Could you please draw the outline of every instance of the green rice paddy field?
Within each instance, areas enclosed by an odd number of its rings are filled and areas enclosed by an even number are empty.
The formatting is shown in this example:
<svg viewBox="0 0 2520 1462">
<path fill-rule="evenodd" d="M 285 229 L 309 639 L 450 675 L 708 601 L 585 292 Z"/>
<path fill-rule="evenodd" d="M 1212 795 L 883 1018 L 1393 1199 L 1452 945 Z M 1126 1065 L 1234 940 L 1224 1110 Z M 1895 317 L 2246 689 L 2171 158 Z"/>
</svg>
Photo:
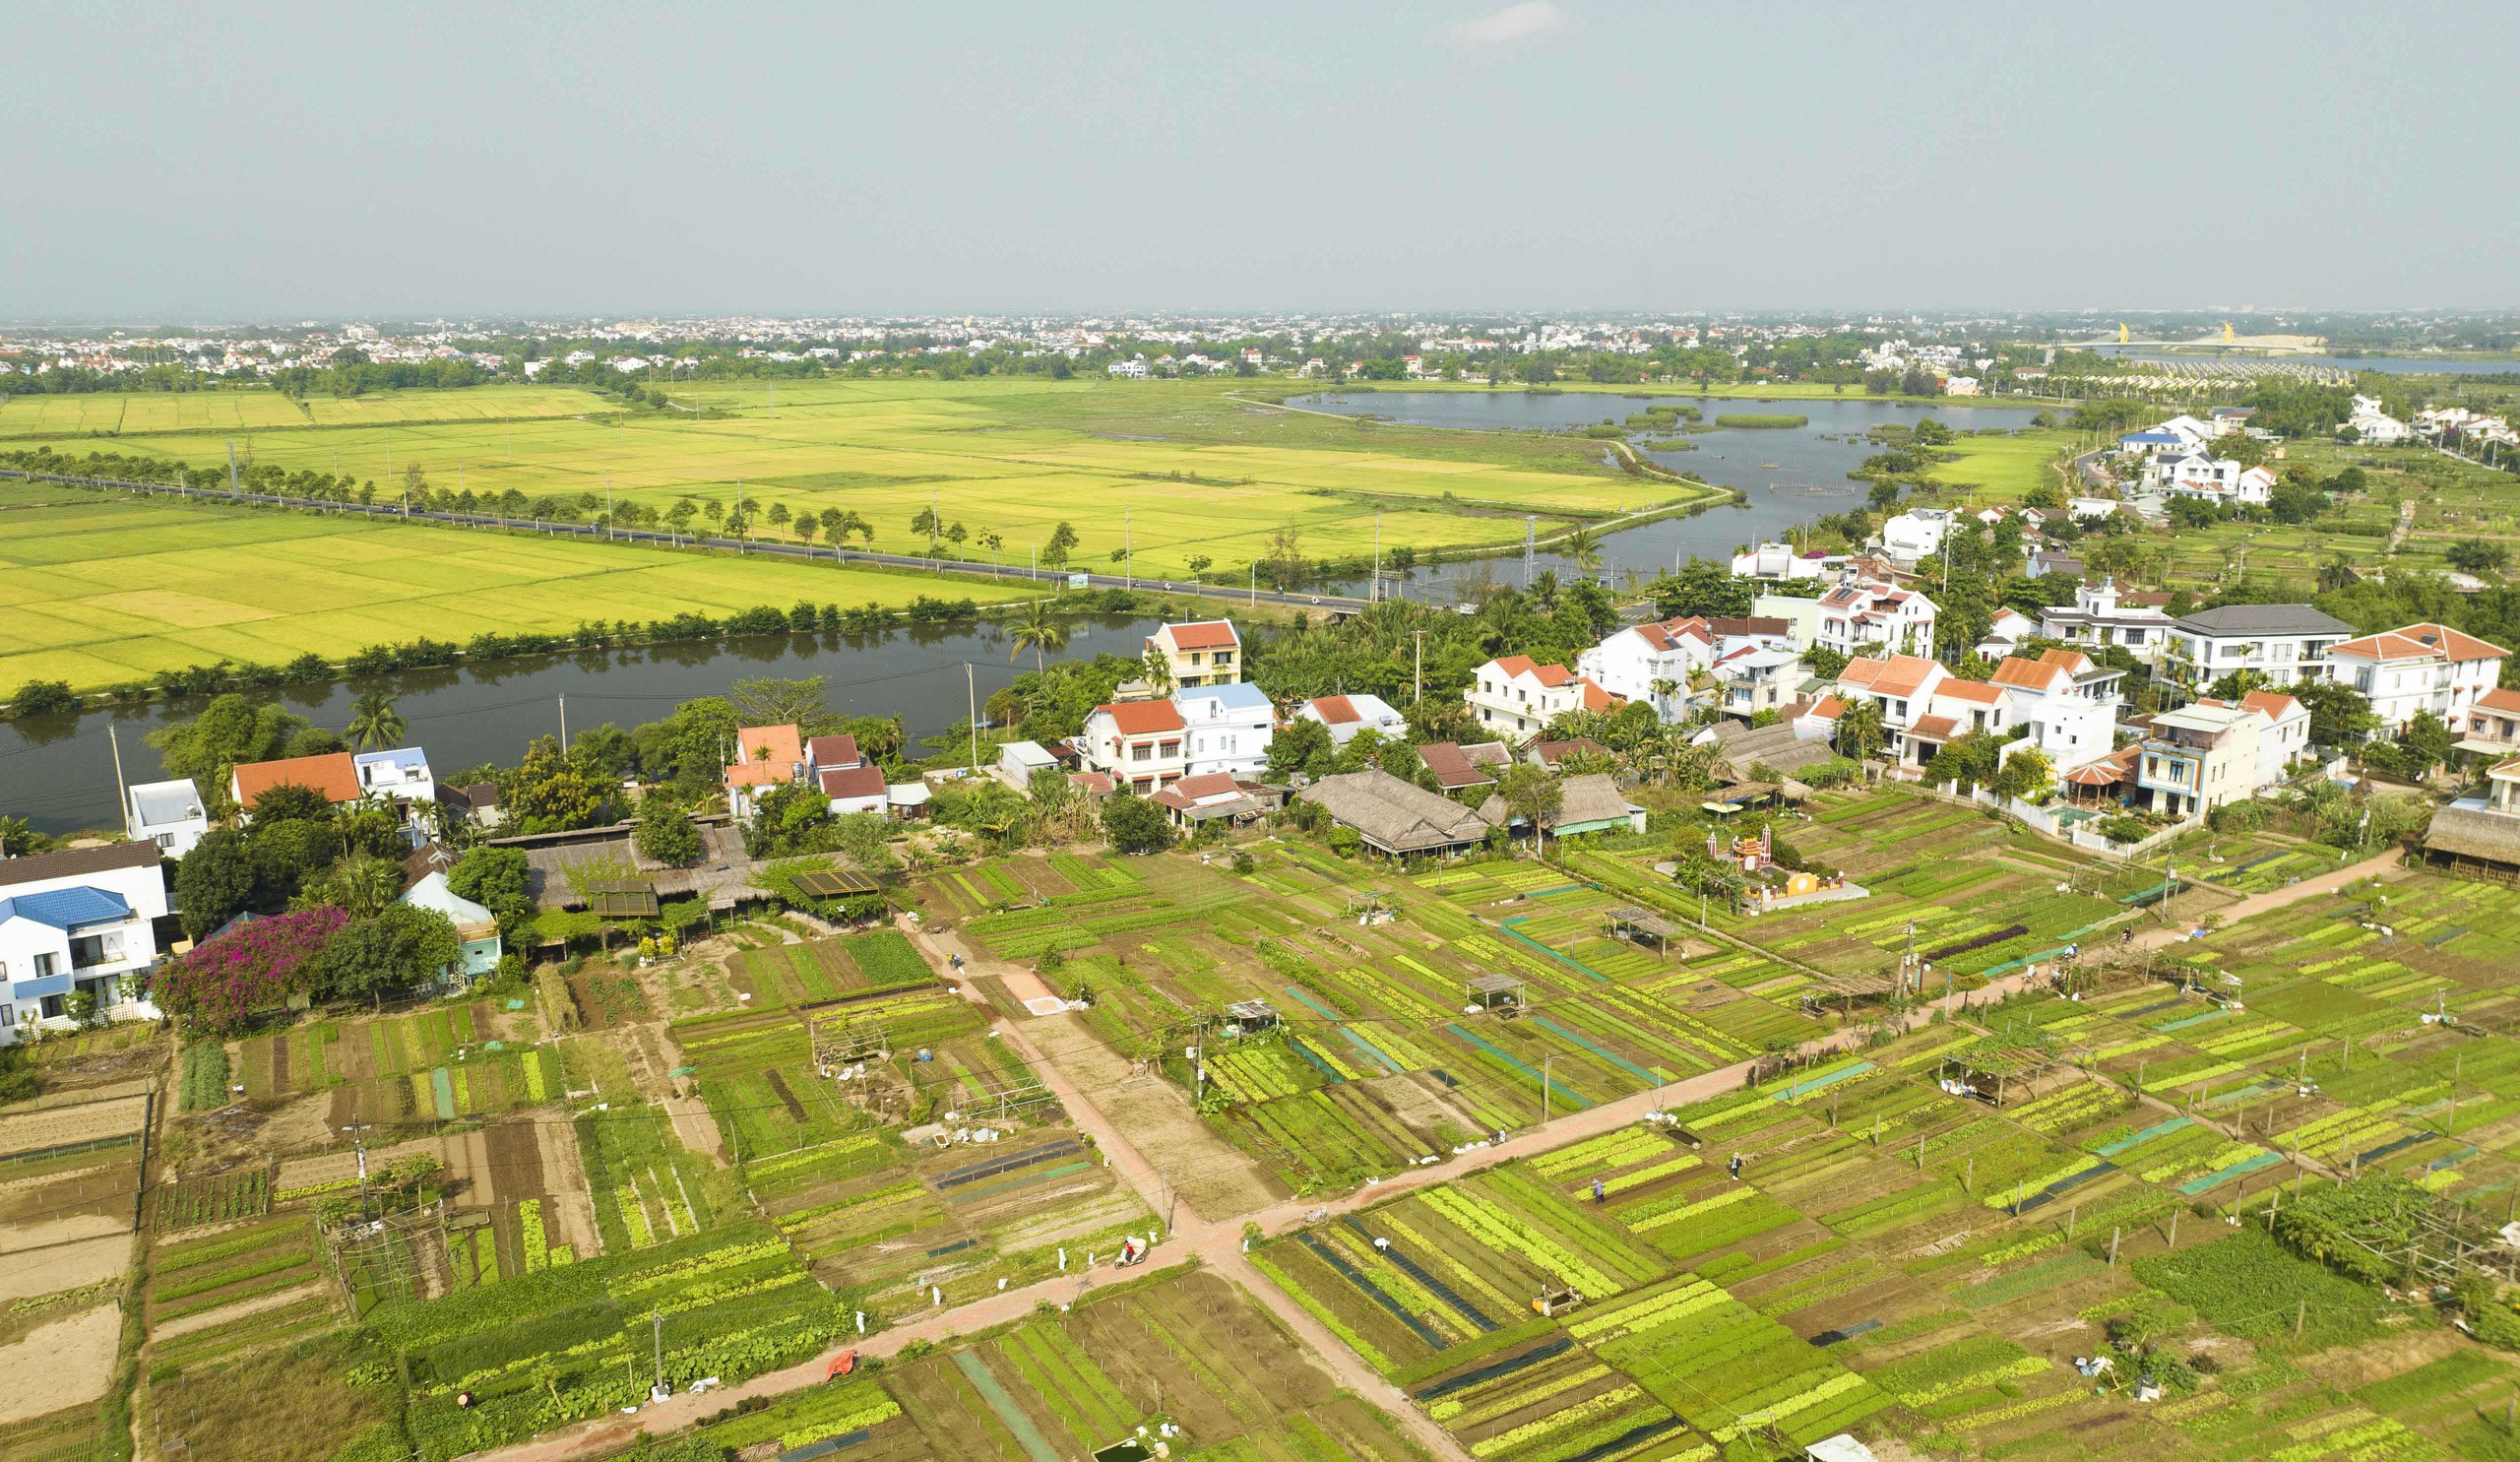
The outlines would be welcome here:
<svg viewBox="0 0 2520 1462">
<path fill-rule="evenodd" d="M 437 487 L 570 495 L 606 489 L 662 508 L 681 496 L 732 504 L 740 480 L 747 502 L 855 511 L 875 528 L 874 547 L 906 551 L 927 546 L 909 521 L 931 504 L 974 535 L 999 534 L 1007 561 L 1020 561 L 1064 519 L 1082 536 L 1076 561 L 1102 561 L 1128 541 L 1144 575 L 1186 574 L 1193 555 L 1234 566 L 1262 556 L 1272 534 L 1293 527 L 1316 554 L 1354 551 L 1380 507 L 1385 544 L 1429 549 L 1519 541 L 1525 511 L 1555 525 L 1711 495 L 1711 490 L 1629 477 L 1603 465 L 1598 445 L 1557 438 L 1370 425 L 1285 412 L 1228 395 L 1229 383 L 864 380 L 784 382 L 774 408 L 762 384 L 686 382 L 668 388 L 693 413 L 596 417 L 565 414 L 567 392 L 483 387 L 407 406 L 413 422 L 385 426 L 390 397 L 309 405 L 313 420 L 280 398 L 249 409 L 236 445 L 259 463 L 385 480 L 418 464 Z M 223 467 L 227 437 L 146 421 L 123 425 L 111 449 Z M 435 420 L 451 398 L 478 399 L 478 420 Z M 84 404 L 82 420 L 124 410 L 113 397 Z M 600 401 L 579 393 L 579 411 L 600 411 Z"/>
<path fill-rule="evenodd" d="M 652 620 L 689 611 L 718 617 L 762 604 L 906 605 L 921 594 L 993 602 L 1015 598 L 1019 590 L 975 580 L 577 541 L 511 533 L 199 505 L 0 481 L 0 608 L 12 630 L 0 643 L 0 688 L 47 678 L 90 689 L 220 659 L 281 664 L 307 650 L 339 660 L 362 648 L 426 636 L 461 643 L 481 632 L 567 631 L 589 620 Z"/>
</svg>

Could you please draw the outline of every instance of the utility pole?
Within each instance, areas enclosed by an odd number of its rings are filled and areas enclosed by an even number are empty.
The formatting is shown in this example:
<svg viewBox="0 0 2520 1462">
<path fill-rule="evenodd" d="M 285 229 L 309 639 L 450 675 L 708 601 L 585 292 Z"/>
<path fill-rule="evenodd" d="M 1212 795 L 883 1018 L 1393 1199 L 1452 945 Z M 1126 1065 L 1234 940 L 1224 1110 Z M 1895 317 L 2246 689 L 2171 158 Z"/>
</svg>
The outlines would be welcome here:
<svg viewBox="0 0 2520 1462">
<path fill-rule="evenodd" d="M 1545 1128 L 1550 1118 L 1550 1071 L 1554 1055 L 1544 1055 L 1543 1075 L 1543 1104 L 1542 1126 Z"/>
<path fill-rule="evenodd" d="M 1256 609 L 1256 578 L 1258 562 L 1256 558 L 1252 563 L 1250 571 L 1250 604 Z"/>
<path fill-rule="evenodd" d="M 605 524 L 607 540 L 611 540 L 614 536 L 613 532 L 614 514 L 612 487 L 609 469 L 607 468 L 605 477 Z"/>
<path fill-rule="evenodd" d="M 226 444 L 231 496 L 240 495 L 238 470 L 233 441 L 229 440 Z M 390 445 L 388 451 L 388 475 L 390 480 Z"/>
<path fill-rule="evenodd" d="M 1369 604 L 1379 602 L 1381 582 L 1381 509 L 1377 507 L 1374 513 L 1374 540 L 1372 569 L 1368 598 Z"/>
<path fill-rule="evenodd" d="M 360 1198 L 360 1209 L 363 1219 L 369 1212 L 367 1190 L 368 1174 L 363 1142 L 363 1132 L 371 1124 L 364 1122 L 346 1123 L 343 1129 L 352 1133 L 356 1158 L 356 1173 Z"/>
<path fill-rule="evenodd" d="M 558 699 L 560 733 L 560 749 L 565 756 L 568 746 L 568 734 L 565 706 L 565 693 L 560 693 Z"/>
<path fill-rule="evenodd" d="M 118 736 L 110 721 L 108 725 L 109 740 L 111 745 L 117 786 L 118 800 L 127 819 L 130 815 L 130 801 L 119 752 Z"/>
<path fill-rule="evenodd" d="M 1134 579 L 1133 534 L 1130 525 L 1130 509 L 1124 504 L 1124 587 L 1134 590 Z"/>
<path fill-rule="evenodd" d="M 662 1310 L 652 1310 L 652 1328 L 654 1351 L 655 1382 L 651 1400 L 661 1400 L 667 1393 L 662 1372 Z"/>
<path fill-rule="evenodd" d="M 971 729 L 971 769 L 976 775 L 977 767 L 976 738 L 977 725 L 976 691 L 976 682 L 974 676 L 974 666 L 966 661 L 967 682 L 967 698 L 970 707 L 969 718 Z"/>
<path fill-rule="evenodd" d="M 1531 587 L 1535 578 L 1534 568 L 1536 551 L 1536 516 L 1526 515 L 1526 538 L 1524 561 L 1526 590 Z"/>
<path fill-rule="evenodd" d="M 1412 631 L 1414 646 L 1413 680 L 1413 706 L 1422 702 L 1422 640 L 1425 632 L 1422 628 Z"/>
</svg>

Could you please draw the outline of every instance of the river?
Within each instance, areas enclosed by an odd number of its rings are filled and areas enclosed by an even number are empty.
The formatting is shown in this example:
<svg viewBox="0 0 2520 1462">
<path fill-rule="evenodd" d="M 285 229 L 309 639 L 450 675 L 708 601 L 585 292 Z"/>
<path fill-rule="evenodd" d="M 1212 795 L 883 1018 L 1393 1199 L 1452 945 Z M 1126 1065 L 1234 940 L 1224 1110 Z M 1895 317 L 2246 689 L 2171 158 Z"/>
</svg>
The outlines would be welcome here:
<svg viewBox="0 0 2520 1462">
<path fill-rule="evenodd" d="M 747 677 L 825 675 L 834 709 L 844 715 L 900 714 L 913 738 L 941 732 L 967 715 L 966 663 L 980 703 L 1032 664 L 1029 653 L 1015 662 L 1003 627 L 981 624 L 909 627 L 868 634 L 770 636 L 518 659 L 478 668 L 437 668 L 261 692 L 318 726 L 341 731 L 356 696 L 374 688 L 390 692 L 410 726 L 408 742 L 425 748 L 438 775 L 486 762 L 514 764 L 533 737 L 559 731 L 563 697 L 572 733 L 609 722 L 627 729 L 664 716 L 680 701 L 726 692 L 734 680 Z M 0 724 L 0 814 L 21 816 L 47 834 L 119 825 L 113 759 L 118 738 L 124 776 L 133 784 L 160 779 L 160 761 L 145 739 L 149 731 L 198 715 L 203 699 L 185 698 L 112 710 L 25 718 Z M 1110 652 L 1136 659 L 1157 621 L 1127 614 L 1072 619 L 1066 660 Z"/>
<path fill-rule="evenodd" d="M 2413 356 L 2302 354 L 2257 354 L 2241 351 L 2216 353 L 2205 350 L 2173 354 L 2151 348 L 2108 343 L 2078 348 L 2130 361 L 2164 363 L 2207 363 L 2223 361 L 2262 361 L 2269 364 L 2295 364 L 2330 367 L 2347 371 L 2388 374 L 2520 374 L 2520 359 L 2484 359 Z"/>
<path fill-rule="evenodd" d="M 1874 425 L 1911 425 L 1928 414 L 1958 429 L 2027 427 L 2041 407 L 1928 406 L 1858 396 L 1776 401 L 1663 396 L 1646 398 L 1600 392 L 1347 391 L 1293 398 L 1288 405 L 1351 414 L 1371 414 L 1416 424 L 1473 429 L 1561 429 L 1618 421 L 1656 402 L 1683 402 L 1700 410 L 1708 426 L 1723 414 L 1798 414 L 1808 419 L 1797 428 L 1717 428 L 1688 435 L 1695 451 L 1642 453 L 1661 466 L 1742 491 L 1743 501 L 1606 534 L 1603 542 L 1604 568 L 1614 584 L 1657 575 L 1691 557 L 1729 559 L 1738 544 L 1784 538 L 1796 526 L 1859 504 L 1866 488 L 1846 476 L 1878 450 L 1865 439 Z M 1523 568 L 1518 556 L 1418 570 L 1399 591 L 1409 598 L 1452 602 L 1482 581 L 1521 585 Z M 1541 553 L 1536 566 L 1566 576 L 1573 566 L 1556 555 Z M 1631 434 L 1630 441 L 1670 438 L 1665 434 Z M 1342 592 L 1363 593 L 1361 578 Z"/>
</svg>

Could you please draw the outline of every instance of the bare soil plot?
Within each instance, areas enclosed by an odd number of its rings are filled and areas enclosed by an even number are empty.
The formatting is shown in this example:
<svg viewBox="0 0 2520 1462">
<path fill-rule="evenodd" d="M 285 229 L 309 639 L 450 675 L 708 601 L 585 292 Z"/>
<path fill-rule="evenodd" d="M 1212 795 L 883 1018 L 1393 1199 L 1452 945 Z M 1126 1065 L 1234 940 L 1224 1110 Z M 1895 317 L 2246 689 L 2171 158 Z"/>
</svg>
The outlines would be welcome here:
<svg viewBox="0 0 2520 1462">
<path fill-rule="evenodd" d="M 117 1233 L 35 1248 L 0 1253 L 0 1303 L 13 1303 L 83 1288 L 123 1274 L 131 1257 L 132 1241 L 125 1234 Z"/>
<path fill-rule="evenodd" d="M 13 1423 L 95 1400 L 103 1395 L 113 1367 L 121 1319 L 119 1306 L 110 1303 L 37 1327 L 17 1343 L 0 1348 L 0 1424 Z"/>
<path fill-rule="evenodd" d="M 0 1116 L 0 1156 L 23 1154 L 136 1135 L 144 1120 L 148 1103 L 135 1094 L 46 1109 L 16 1111 Z"/>
<path fill-rule="evenodd" d="M 1149 1161 L 1167 1167 L 1183 1201 L 1202 1218 L 1217 1221 L 1265 1208 L 1289 1191 L 1271 1180 L 1252 1160 L 1229 1145 L 1196 1114 L 1178 1090 L 1157 1079 L 1136 1076 L 1131 1063 L 1099 1041 L 1081 1039 L 1063 1043 L 1056 1059 L 1060 1068 Z"/>
</svg>

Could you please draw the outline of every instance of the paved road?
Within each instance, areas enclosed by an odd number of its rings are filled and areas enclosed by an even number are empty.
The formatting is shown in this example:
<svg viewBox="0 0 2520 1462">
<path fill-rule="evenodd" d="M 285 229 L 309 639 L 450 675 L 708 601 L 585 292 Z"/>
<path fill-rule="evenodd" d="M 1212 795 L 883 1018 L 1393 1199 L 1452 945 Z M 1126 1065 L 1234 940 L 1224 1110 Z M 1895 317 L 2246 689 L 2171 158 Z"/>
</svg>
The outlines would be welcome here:
<svg viewBox="0 0 2520 1462">
<path fill-rule="evenodd" d="M 625 542 L 813 562 L 852 563 L 986 579 L 1030 581 L 1053 592 L 1070 587 L 1081 572 L 1085 588 L 1173 592 L 1246 604 L 1355 610 L 1368 606 L 1364 599 L 1331 594 L 1290 593 L 1083 571 L 1060 567 L 1003 566 L 985 562 L 787 542 L 731 539 L 587 524 L 540 523 L 496 515 L 429 510 L 411 511 L 391 503 L 359 504 L 256 492 L 235 493 L 128 480 L 0 470 L 0 477 L 230 504 L 266 505 L 355 516 L 532 532 L 543 536 Z"/>
</svg>

